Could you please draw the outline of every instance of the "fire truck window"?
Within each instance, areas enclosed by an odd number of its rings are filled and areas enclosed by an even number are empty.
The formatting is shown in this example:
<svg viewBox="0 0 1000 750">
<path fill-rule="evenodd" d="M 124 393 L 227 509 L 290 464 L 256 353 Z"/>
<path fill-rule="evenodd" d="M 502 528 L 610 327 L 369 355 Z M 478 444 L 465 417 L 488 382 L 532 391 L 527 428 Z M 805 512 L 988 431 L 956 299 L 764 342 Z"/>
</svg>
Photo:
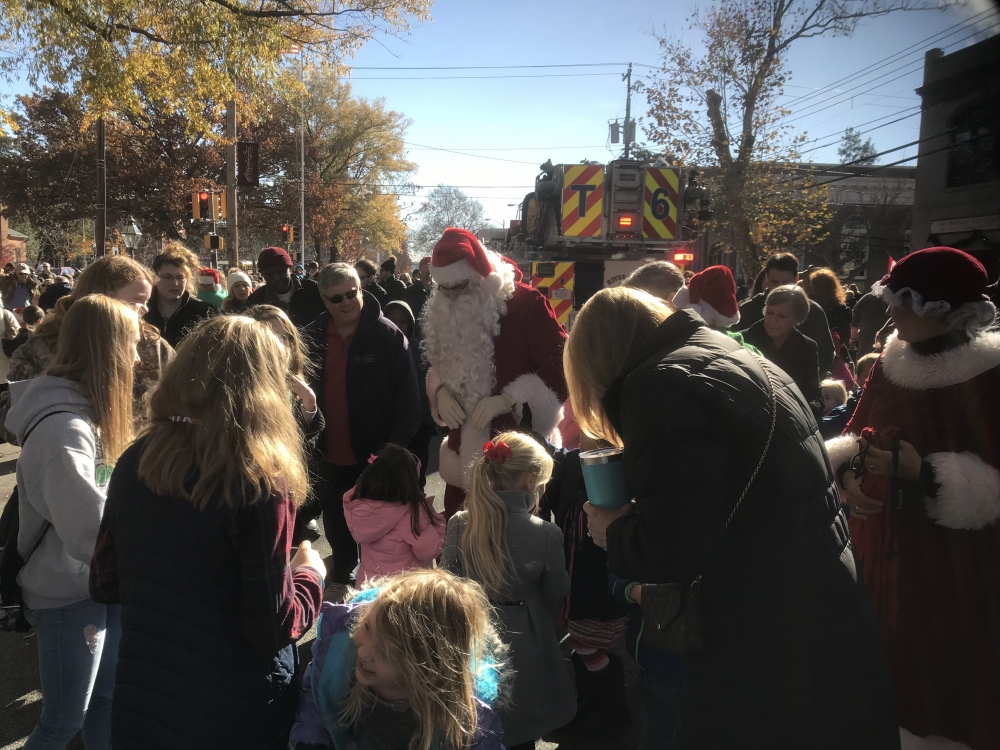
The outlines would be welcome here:
<svg viewBox="0 0 1000 750">
<path fill-rule="evenodd" d="M 552 278 L 556 276 L 555 263 L 539 263 L 536 267 L 536 276 L 544 278 Z"/>
</svg>

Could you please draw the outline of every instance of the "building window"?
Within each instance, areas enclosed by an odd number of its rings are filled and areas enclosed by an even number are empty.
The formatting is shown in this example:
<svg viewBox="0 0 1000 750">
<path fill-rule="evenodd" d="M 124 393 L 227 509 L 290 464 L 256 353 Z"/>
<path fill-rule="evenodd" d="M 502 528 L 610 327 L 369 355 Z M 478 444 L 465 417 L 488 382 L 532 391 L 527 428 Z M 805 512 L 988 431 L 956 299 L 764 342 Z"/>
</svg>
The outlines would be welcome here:
<svg viewBox="0 0 1000 750">
<path fill-rule="evenodd" d="M 997 134 L 1000 117 L 1000 110 L 996 105 L 981 101 L 959 110 L 949 122 L 951 147 L 949 151 L 946 182 L 946 187 L 962 187 L 1000 180 L 1000 139 Z"/>
</svg>

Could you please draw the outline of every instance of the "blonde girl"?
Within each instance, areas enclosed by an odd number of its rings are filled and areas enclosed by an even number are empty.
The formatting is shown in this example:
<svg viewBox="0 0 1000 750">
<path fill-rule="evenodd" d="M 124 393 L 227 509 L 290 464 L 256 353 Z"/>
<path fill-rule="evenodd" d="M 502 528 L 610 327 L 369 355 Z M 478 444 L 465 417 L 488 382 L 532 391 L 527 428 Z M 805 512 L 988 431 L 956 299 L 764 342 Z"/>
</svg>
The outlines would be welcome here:
<svg viewBox="0 0 1000 750">
<path fill-rule="evenodd" d="M 54 355 L 61 327 L 67 313 L 76 302 L 86 296 L 96 294 L 114 298 L 134 308 L 140 317 L 145 315 L 153 286 L 153 274 L 148 268 L 130 258 L 122 256 L 105 256 L 88 266 L 77 279 L 71 294 L 59 299 L 52 311 L 40 322 L 26 342 L 11 356 L 9 378 L 11 382 L 30 379 L 41 374 Z M 173 355 L 173 349 L 161 338 L 157 329 L 140 320 L 141 339 L 138 348 L 140 360 L 136 365 L 133 380 L 133 410 L 136 420 L 136 429 L 140 428 L 144 417 L 143 397 L 157 382 L 162 368 L 168 363 Z M 0 394 L 0 424 L 2 424 L 9 408 L 9 402 Z"/>
<path fill-rule="evenodd" d="M 42 698 L 42 716 L 24 746 L 33 749 L 63 747 L 81 729 L 87 748 L 108 748 L 110 740 L 108 722 L 120 632 L 120 609 L 111 602 L 92 602 L 88 589 L 89 568 L 102 517 L 112 467 L 132 439 L 132 379 L 140 333 L 136 310 L 104 295 L 90 295 L 77 300 L 63 319 L 56 349 L 44 375 L 12 384 L 13 405 L 7 418 L 7 428 L 15 434 L 22 449 L 17 468 L 17 498 L 20 524 L 17 548 L 26 563 L 18 575 L 26 620 L 37 632 Z"/>
<path fill-rule="evenodd" d="M 565 564 L 562 532 L 557 526 L 534 515 L 546 483 L 551 477 L 553 461 L 540 444 L 521 433 L 505 432 L 484 447 L 484 454 L 472 467 L 465 509 L 450 519 L 441 563 L 453 572 L 479 582 L 487 592 L 502 639 L 510 646 L 509 660 L 515 674 L 509 704 L 498 709 L 505 731 L 505 744 L 511 750 L 521 745 L 532 746 L 535 740 L 572 720 L 576 708 L 571 684 L 547 610 L 561 604 L 571 588 Z"/>
<path fill-rule="evenodd" d="M 395 750 L 500 750 L 504 730 L 489 705 L 496 699 L 504 649 L 490 620 L 490 603 L 480 586 L 439 569 L 407 571 L 375 582 L 375 587 L 362 591 L 343 604 L 324 603 L 320 630 L 313 644 L 313 658 L 304 678 L 300 706 L 290 738 L 292 748 L 337 748 L 378 746 Z"/>
<path fill-rule="evenodd" d="M 122 603 L 124 625 L 111 723 L 115 747 L 156 750 L 183 747 L 259 749 L 285 747 L 297 699 L 295 642 L 311 627 L 322 600 L 325 566 L 306 541 L 289 561 L 296 508 L 306 495 L 307 479 L 301 433 L 292 414 L 286 387 L 292 352 L 266 325 L 243 316 L 220 316 L 202 324 L 185 339 L 149 401 L 150 423 L 142 435 L 121 457 L 112 482 L 91 571 L 91 596 L 97 601 Z"/>
</svg>

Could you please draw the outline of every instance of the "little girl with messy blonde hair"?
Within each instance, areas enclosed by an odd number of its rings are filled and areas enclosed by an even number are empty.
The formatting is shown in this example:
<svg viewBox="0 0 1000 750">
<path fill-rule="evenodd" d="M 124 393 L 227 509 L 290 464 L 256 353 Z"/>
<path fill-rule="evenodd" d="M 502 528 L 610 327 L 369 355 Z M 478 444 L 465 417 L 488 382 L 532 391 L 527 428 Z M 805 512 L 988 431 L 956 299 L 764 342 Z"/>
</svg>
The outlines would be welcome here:
<svg viewBox="0 0 1000 750">
<path fill-rule="evenodd" d="M 354 594 L 345 605 L 324 602 L 318 636 L 313 645 L 313 659 L 304 676 L 302 696 L 289 744 L 296 750 L 331 748 L 338 750 L 373 747 L 391 750 L 502 750 L 503 727 L 489 705 L 497 698 L 504 650 L 489 619 L 489 603 L 480 586 L 440 570 L 411 570 L 374 582 L 374 587 Z"/>
</svg>

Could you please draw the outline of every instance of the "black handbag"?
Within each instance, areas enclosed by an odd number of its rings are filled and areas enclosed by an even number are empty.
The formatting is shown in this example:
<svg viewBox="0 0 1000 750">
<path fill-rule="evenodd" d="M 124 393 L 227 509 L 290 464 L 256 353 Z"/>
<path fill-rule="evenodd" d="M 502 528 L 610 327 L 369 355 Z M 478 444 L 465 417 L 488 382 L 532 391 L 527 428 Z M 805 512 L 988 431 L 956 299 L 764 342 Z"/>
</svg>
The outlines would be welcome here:
<svg viewBox="0 0 1000 750">
<path fill-rule="evenodd" d="M 688 583 L 643 584 L 641 592 L 642 627 L 639 638 L 654 648 L 672 651 L 685 655 L 700 653 L 703 646 L 703 619 L 701 586 L 702 576 Z M 725 526 L 727 530 L 754 482 L 768 453 L 774 434 L 776 424 L 777 404 L 773 378 L 766 365 L 762 365 L 766 375 L 771 404 L 771 422 L 768 437 L 761 457 L 753 473 L 727 519 Z"/>
</svg>

